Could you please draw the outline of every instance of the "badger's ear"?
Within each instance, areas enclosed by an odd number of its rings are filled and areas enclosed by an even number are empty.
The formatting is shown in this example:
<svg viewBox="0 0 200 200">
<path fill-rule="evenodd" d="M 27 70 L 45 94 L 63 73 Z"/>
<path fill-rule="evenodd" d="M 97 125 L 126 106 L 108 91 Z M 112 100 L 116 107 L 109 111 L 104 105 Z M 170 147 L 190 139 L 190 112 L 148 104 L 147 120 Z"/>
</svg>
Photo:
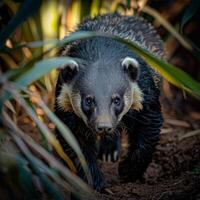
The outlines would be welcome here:
<svg viewBox="0 0 200 200">
<path fill-rule="evenodd" d="M 128 75 L 132 81 L 136 81 L 139 75 L 139 70 L 140 72 L 139 65 L 139 64 L 137 60 L 133 58 L 129 57 L 125 57 L 122 61 L 122 66 L 124 70 Z"/>
<path fill-rule="evenodd" d="M 65 65 L 62 66 L 60 72 L 60 76 L 63 82 L 64 82 L 68 83 L 72 81 L 78 73 L 79 69 L 78 63 L 75 61 L 73 60 L 71 61 Z"/>
</svg>

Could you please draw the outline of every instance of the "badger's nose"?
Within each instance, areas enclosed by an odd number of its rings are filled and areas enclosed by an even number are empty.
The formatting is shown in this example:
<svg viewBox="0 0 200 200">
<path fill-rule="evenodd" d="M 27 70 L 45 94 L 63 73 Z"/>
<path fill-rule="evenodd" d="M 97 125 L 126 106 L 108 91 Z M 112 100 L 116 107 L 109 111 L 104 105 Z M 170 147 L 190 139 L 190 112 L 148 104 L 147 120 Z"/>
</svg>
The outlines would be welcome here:
<svg viewBox="0 0 200 200">
<path fill-rule="evenodd" d="M 107 132 L 111 132 L 112 130 L 112 125 L 108 123 L 98 123 L 96 126 L 96 130 L 98 133 Z"/>
</svg>

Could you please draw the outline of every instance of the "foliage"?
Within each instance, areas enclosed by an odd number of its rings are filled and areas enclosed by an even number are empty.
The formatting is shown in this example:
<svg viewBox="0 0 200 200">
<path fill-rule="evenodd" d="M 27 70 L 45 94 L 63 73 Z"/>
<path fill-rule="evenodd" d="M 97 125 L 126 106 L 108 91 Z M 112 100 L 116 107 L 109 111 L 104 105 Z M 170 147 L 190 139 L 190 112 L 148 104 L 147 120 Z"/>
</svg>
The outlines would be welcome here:
<svg viewBox="0 0 200 200">
<path fill-rule="evenodd" d="M 64 199 L 64 195 L 68 194 L 70 191 L 81 199 L 92 198 L 92 193 L 90 188 L 81 180 L 75 175 L 76 171 L 73 163 L 64 151 L 52 132 L 49 127 L 52 124 L 58 128 L 66 140 L 76 153 L 90 182 L 90 177 L 84 157 L 75 138 L 68 128 L 51 112 L 53 104 L 51 100 L 54 93 L 56 74 L 56 69 L 72 60 L 68 57 L 63 58 L 55 56 L 61 47 L 72 41 L 99 36 L 103 36 L 110 37 L 127 45 L 134 51 L 140 55 L 165 78 L 173 84 L 198 98 L 200 97 L 200 84 L 182 70 L 162 60 L 158 59 L 137 45 L 131 42 L 118 37 L 90 32 L 79 32 L 61 39 L 79 22 L 86 16 L 93 16 L 104 13 L 117 11 L 123 14 L 136 14 L 141 12 L 149 14 L 157 20 L 187 49 L 196 56 L 198 53 L 197 48 L 184 36 L 180 33 L 155 10 L 147 5 L 147 1 L 124 1 L 114 0 L 110 2 L 97 0 L 89 1 L 63 1 L 59 0 L 51 1 L 36 1 L 29 0 L 21 2 L 7 0 L 0 4 L 0 9 L 7 13 L 11 13 L 8 20 L 2 21 L 0 35 L 0 43 L 1 76 L 0 80 L 1 88 L 0 106 L 1 110 L 1 118 L 0 148 L 2 149 L 0 157 L 0 174 L 3 174 L 4 167 L 7 168 L 7 178 L 14 168 L 16 176 L 15 184 L 19 185 L 14 190 L 12 184 L 10 184 L 11 189 L 14 193 L 20 199 L 21 192 L 24 191 L 28 198 L 43 198 L 47 195 L 51 199 Z M 32 139 L 20 126 L 19 113 L 22 115 L 23 111 L 23 117 L 30 118 L 29 123 L 37 127 L 40 134 L 40 141 L 39 143 Z M 195 13 L 197 11 L 189 7 L 184 13 L 181 25 L 182 29 Z M 8 137 L 12 139 L 7 147 L 4 137 Z M 56 152 L 60 159 L 58 160 L 53 152 Z M 14 183 L 11 179 L 5 181 Z M 37 112 L 42 110 L 43 113 Z M 64 190 L 64 194 L 60 191 Z M 65 165 L 69 166 L 70 170 Z"/>
</svg>

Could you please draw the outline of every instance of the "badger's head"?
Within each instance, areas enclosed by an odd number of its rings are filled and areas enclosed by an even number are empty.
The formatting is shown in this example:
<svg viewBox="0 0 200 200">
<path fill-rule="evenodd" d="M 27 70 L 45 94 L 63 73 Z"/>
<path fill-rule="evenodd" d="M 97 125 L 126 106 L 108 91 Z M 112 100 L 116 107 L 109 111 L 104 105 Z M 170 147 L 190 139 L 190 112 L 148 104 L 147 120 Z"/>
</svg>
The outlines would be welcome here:
<svg viewBox="0 0 200 200">
<path fill-rule="evenodd" d="M 60 108 L 61 109 L 66 112 L 73 112 L 81 118 L 89 128 L 90 128 L 96 133 L 100 133 L 104 132 L 108 133 L 113 131 L 123 116 L 127 113 L 129 109 L 133 109 L 138 110 L 142 109 L 142 93 L 137 83 L 137 81 L 140 71 L 140 66 L 136 59 L 130 57 L 126 57 L 114 63 L 114 67 L 109 67 L 110 65 L 101 62 L 102 60 L 94 63 L 90 63 L 90 65 L 74 61 L 64 67 L 60 73 L 60 77 L 62 84 L 60 93 L 57 98 L 57 102 Z"/>
<path fill-rule="evenodd" d="M 142 109 L 142 103 L 143 97 L 137 81 L 140 73 L 140 65 L 136 58 L 130 53 L 126 56 L 124 49 L 117 43 L 114 44 L 116 49 L 120 49 L 118 54 L 105 47 L 113 46 L 113 42 L 110 46 L 110 41 L 102 46 L 102 42 L 98 42 L 98 45 L 93 41 L 89 49 L 87 44 L 82 49 L 81 46 L 77 46 L 73 54 L 74 57 L 81 57 L 83 61 L 75 61 L 75 60 L 61 69 L 59 77 L 61 84 L 61 90 L 57 98 L 57 104 L 63 112 L 73 112 L 83 120 L 88 127 L 92 129 L 93 133 L 106 133 L 113 132 L 116 127 L 124 115 L 131 109 L 139 110 Z M 83 52 L 86 54 L 84 58 Z"/>
</svg>

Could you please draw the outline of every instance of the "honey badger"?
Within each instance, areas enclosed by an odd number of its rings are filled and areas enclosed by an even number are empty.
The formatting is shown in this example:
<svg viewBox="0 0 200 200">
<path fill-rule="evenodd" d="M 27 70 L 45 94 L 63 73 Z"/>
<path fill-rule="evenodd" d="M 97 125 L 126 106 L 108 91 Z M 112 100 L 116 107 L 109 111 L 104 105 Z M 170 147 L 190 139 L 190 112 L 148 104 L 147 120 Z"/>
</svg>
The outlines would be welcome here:
<svg viewBox="0 0 200 200">
<path fill-rule="evenodd" d="M 92 187 L 98 191 L 102 191 L 105 187 L 105 182 L 102 174 L 97 165 L 97 158 L 98 152 L 96 146 L 97 136 L 103 133 L 107 136 L 102 139 L 101 151 L 105 152 L 114 144 L 118 142 L 118 136 L 116 136 L 121 130 L 121 123 L 125 127 L 128 135 L 129 146 L 127 155 L 119 162 L 118 171 L 121 178 L 127 181 L 134 181 L 141 178 L 152 158 L 156 143 L 158 142 L 160 130 L 163 121 L 159 99 L 159 84 L 161 80 L 160 76 L 138 55 L 133 52 L 125 45 L 110 38 L 100 36 L 94 38 L 76 41 L 65 47 L 62 56 L 70 56 L 75 60 L 62 68 L 59 74 L 56 89 L 55 113 L 71 130 L 75 135 L 80 145 L 87 162 L 92 178 Z M 163 58 L 164 52 L 162 43 L 154 28 L 139 17 L 120 16 L 119 14 L 106 14 L 93 19 L 89 18 L 82 22 L 78 27 L 76 31 L 94 31 L 111 34 L 130 40 L 136 43 L 141 47 L 152 53 L 159 58 Z M 67 144 L 62 137 L 58 130 L 56 130 L 57 137 L 67 153 L 74 162 L 80 177 L 84 180 L 86 180 L 84 173 L 78 160 L 74 152 Z M 108 135 L 114 135 L 112 140 L 105 145 L 106 139 Z"/>
</svg>

